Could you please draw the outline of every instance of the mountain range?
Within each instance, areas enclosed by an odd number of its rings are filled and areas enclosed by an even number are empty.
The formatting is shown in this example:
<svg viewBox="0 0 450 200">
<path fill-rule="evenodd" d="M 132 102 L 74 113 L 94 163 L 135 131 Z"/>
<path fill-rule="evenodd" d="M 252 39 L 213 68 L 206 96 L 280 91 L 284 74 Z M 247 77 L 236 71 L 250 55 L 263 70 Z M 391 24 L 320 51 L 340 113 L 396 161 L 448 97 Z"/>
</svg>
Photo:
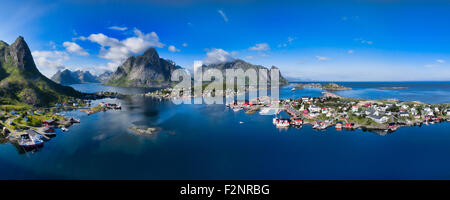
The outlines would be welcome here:
<svg viewBox="0 0 450 200">
<path fill-rule="evenodd" d="M 171 74 L 175 69 L 183 69 L 171 61 L 160 57 L 154 48 L 150 48 L 141 55 L 129 57 L 123 64 L 119 66 L 115 72 L 106 72 L 99 76 L 95 76 L 88 72 L 64 70 L 57 73 L 52 77 L 53 81 L 49 79 L 40 73 L 36 66 L 29 48 L 23 37 L 19 36 L 13 44 L 9 45 L 5 41 L 0 41 L 0 105 L 26 104 L 36 106 L 44 106 L 52 103 L 64 101 L 70 99 L 82 97 L 84 95 L 70 87 L 64 85 L 79 83 L 84 83 L 101 82 L 108 85 L 131 87 L 169 87 L 173 84 L 170 82 Z M 204 65 L 202 69 L 215 68 L 221 70 L 242 68 L 244 70 L 252 68 L 257 70 L 268 68 L 258 65 L 254 65 L 238 59 L 230 62 L 218 64 Z M 288 82 L 280 75 L 280 84 L 285 84 Z"/>
<path fill-rule="evenodd" d="M 157 52 L 154 48 L 150 48 L 142 55 L 129 57 L 123 64 L 119 66 L 115 72 L 107 79 L 103 82 L 107 85 L 129 87 L 167 87 L 172 85 L 171 81 L 171 74 L 175 69 L 183 69 L 172 61 L 160 58 Z M 225 69 L 243 69 L 244 71 L 248 69 L 254 69 L 257 71 L 261 69 L 268 69 L 264 66 L 251 64 L 239 59 L 228 62 L 218 64 L 202 65 L 203 70 L 214 68 L 222 71 L 225 76 Z M 281 86 L 289 82 L 280 74 L 279 78 Z M 269 73 L 268 78 L 269 84 L 271 79 L 271 78 Z M 277 68 L 272 65 L 271 69 Z"/>
<path fill-rule="evenodd" d="M 101 82 L 99 77 L 93 75 L 88 71 L 80 71 L 82 70 L 73 71 L 66 69 L 62 71 L 60 70 L 52 76 L 51 80 L 52 80 L 63 85 L 77 84 L 86 83 L 99 83 Z"/>
<path fill-rule="evenodd" d="M 203 71 L 205 71 L 209 69 L 217 69 L 221 70 L 222 74 L 225 76 L 227 68 L 228 69 L 242 69 L 244 72 L 249 69 L 254 69 L 257 73 L 262 69 L 266 69 L 268 74 L 267 79 L 269 84 L 271 79 L 270 73 L 270 69 L 278 69 L 277 67 L 273 66 L 269 69 L 263 66 L 259 65 L 254 65 L 244 61 L 240 59 L 235 60 L 223 63 L 216 64 L 204 65 L 202 67 Z M 282 85 L 288 84 L 288 82 L 279 72 L 279 84 Z"/>
<path fill-rule="evenodd" d="M 47 105 L 50 103 L 64 101 L 76 97 L 81 97 L 83 94 L 70 87 L 60 85 L 49 79 L 40 73 L 36 66 L 29 48 L 23 37 L 19 36 L 13 44 L 9 45 L 5 41 L 0 41 L 0 104 L 7 104 L 12 105 L 20 103 L 23 103 L 36 106 L 42 106 Z"/>
</svg>

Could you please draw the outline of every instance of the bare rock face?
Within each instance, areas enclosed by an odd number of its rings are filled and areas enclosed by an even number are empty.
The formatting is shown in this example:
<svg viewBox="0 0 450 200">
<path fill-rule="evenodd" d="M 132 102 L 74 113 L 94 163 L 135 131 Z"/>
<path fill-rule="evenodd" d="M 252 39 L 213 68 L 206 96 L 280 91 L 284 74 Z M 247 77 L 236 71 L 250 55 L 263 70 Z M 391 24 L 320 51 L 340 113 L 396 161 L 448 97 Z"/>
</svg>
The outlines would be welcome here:
<svg viewBox="0 0 450 200">
<path fill-rule="evenodd" d="M 101 74 L 97 77 L 97 81 L 98 80 L 103 83 L 104 82 L 108 80 L 113 73 L 112 71 L 105 71 L 105 72 Z"/>
<path fill-rule="evenodd" d="M 182 68 L 174 63 L 174 62 L 160 58 L 158 54 L 154 48 L 149 48 L 144 54 L 136 57 L 133 56 L 128 58 L 122 65 L 117 68 L 116 73 L 115 71 L 105 83 L 109 85 L 129 87 L 165 87 L 170 86 L 170 82 L 171 74 L 174 70 Z"/>
<path fill-rule="evenodd" d="M 16 67 L 22 70 L 26 70 L 32 72 L 36 72 L 38 71 L 33 59 L 31 53 L 27 44 L 22 36 L 19 36 L 16 40 L 9 48 L 9 55 L 13 60 L 13 64 L 14 62 Z"/>
</svg>

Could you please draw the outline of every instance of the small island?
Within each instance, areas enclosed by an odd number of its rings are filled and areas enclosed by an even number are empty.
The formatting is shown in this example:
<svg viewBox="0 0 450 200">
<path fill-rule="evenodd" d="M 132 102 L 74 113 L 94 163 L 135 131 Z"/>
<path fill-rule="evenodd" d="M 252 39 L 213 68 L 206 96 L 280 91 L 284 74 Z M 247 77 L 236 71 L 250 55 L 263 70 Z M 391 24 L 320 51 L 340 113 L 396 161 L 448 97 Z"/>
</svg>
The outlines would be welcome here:
<svg viewBox="0 0 450 200">
<path fill-rule="evenodd" d="M 315 88 L 319 88 L 323 90 L 332 91 L 350 90 L 353 88 L 345 87 L 344 86 L 334 83 L 328 83 L 324 84 L 318 83 L 295 83 L 293 84 L 295 85 L 290 88 L 296 89 Z"/>
<path fill-rule="evenodd" d="M 160 130 L 160 128 L 155 127 L 137 126 L 133 126 L 128 128 L 136 135 L 143 136 L 149 136 L 159 132 Z"/>
</svg>

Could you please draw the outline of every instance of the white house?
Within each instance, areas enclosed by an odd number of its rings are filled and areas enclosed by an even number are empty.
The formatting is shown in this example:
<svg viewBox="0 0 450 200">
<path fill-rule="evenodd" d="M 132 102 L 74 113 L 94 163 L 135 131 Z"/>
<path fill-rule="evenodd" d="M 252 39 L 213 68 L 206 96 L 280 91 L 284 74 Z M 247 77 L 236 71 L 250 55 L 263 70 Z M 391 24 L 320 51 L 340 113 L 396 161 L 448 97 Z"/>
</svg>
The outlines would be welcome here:
<svg viewBox="0 0 450 200">
<path fill-rule="evenodd" d="M 409 115 L 409 113 L 407 112 L 401 112 L 400 111 L 399 116 L 404 117 L 408 117 Z"/>
<path fill-rule="evenodd" d="M 358 110 L 358 106 L 352 106 L 352 112 L 357 112 Z"/>
<path fill-rule="evenodd" d="M 309 109 L 310 112 L 320 112 L 321 108 L 317 106 L 313 105 L 310 105 L 308 109 Z"/>
<path fill-rule="evenodd" d="M 411 112 L 412 115 L 417 115 L 418 113 L 416 109 L 415 108 L 411 108 L 410 112 Z"/>
<path fill-rule="evenodd" d="M 388 118 L 385 116 L 380 116 L 372 115 L 368 115 L 370 116 L 366 116 L 371 119 L 377 123 L 382 124 L 380 123 L 384 123 L 388 121 Z"/>
</svg>

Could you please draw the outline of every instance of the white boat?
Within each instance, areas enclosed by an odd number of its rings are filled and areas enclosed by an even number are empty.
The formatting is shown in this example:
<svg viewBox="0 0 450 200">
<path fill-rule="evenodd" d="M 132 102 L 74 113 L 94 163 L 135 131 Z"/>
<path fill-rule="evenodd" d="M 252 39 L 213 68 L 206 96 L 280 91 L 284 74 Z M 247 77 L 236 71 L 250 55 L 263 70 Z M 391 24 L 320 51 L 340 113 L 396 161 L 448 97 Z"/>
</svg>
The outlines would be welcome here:
<svg viewBox="0 0 450 200">
<path fill-rule="evenodd" d="M 242 124 L 245 123 L 241 121 L 238 123 Z"/>
<path fill-rule="evenodd" d="M 75 118 L 71 118 L 70 121 L 72 123 L 80 123 L 80 120 Z"/>
<path fill-rule="evenodd" d="M 289 127 L 290 125 L 290 124 L 289 120 L 278 119 L 276 122 L 276 126 L 279 127 Z"/>
<path fill-rule="evenodd" d="M 28 130 L 26 133 L 21 135 L 18 141 L 19 146 L 20 146 L 26 149 L 29 149 L 41 147 L 43 146 L 44 142 L 41 135 L 32 130 Z"/>
<path fill-rule="evenodd" d="M 66 132 L 70 129 L 68 129 L 64 127 L 63 127 L 60 129 L 64 132 Z"/>
<path fill-rule="evenodd" d="M 292 88 L 291 91 L 296 91 L 296 89 L 294 88 Z"/>
<path fill-rule="evenodd" d="M 238 111 L 242 110 L 242 108 L 236 107 L 234 108 L 233 109 L 234 112 L 238 112 Z"/>
<path fill-rule="evenodd" d="M 328 126 L 324 124 L 322 125 L 317 129 L 321 130 L 325 130 L 327 127 Z"/>
</svg>

